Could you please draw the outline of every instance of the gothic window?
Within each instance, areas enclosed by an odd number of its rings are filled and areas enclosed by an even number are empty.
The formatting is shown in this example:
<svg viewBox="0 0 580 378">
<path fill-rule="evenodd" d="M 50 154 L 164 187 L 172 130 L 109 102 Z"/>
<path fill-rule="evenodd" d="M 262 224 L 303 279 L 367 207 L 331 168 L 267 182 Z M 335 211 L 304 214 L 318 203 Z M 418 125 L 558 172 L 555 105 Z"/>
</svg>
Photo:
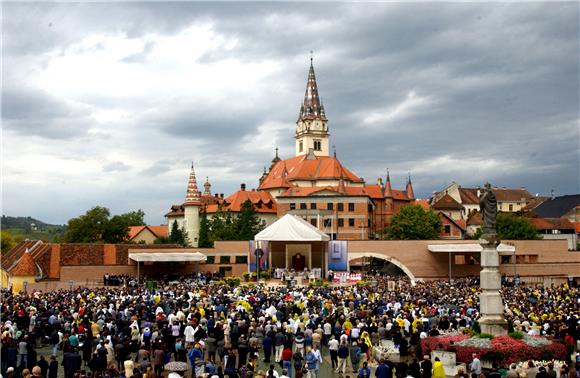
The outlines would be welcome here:
<svg viewBox="0 0 580 378">
<path fill-rule="evenodd" d="M 303 143 L 301 140 L 299 143 L 299 152 L 302 152 L 303 150 Z"/>
</svg>

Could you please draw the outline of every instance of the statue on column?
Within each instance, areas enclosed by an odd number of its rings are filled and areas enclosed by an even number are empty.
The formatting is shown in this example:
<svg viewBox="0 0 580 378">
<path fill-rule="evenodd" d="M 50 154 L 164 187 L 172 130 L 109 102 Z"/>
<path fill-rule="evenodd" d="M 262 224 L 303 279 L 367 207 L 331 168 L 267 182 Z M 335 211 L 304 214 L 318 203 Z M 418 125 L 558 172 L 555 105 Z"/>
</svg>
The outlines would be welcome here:
<svg viewBox="0 0 580 378">
<path fill-rule="evenodd" d="M 486 235 L 488 238 L 495 237 L 496 233 L 497 204 L 497 200 L 495 195 L 492 190 L 489 182 L 486 183 L 482 194 L 481 194 L 479 203 L 483 221 L 483 229 L 482 235 Z"/>
</svg>

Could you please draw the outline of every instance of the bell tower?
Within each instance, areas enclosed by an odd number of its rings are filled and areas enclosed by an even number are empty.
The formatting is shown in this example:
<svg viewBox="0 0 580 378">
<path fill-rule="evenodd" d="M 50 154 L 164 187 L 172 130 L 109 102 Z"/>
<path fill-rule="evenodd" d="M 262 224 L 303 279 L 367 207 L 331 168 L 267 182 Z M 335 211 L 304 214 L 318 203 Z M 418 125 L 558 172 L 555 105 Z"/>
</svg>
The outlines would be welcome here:
<svg viewBox="0 0 580 378">
<path fill-rule="evenodd" d="M 306 90 L 303 102 L 301 106 L 295 135 L 296 143 L 296 156 L 307 154 L 311 149 L 316 156 L 329 156 L 329 144 L 328 121 L 325 115 L 324 107 L 319 97 L 312 56 L 307 82 Z"/>
</svg>

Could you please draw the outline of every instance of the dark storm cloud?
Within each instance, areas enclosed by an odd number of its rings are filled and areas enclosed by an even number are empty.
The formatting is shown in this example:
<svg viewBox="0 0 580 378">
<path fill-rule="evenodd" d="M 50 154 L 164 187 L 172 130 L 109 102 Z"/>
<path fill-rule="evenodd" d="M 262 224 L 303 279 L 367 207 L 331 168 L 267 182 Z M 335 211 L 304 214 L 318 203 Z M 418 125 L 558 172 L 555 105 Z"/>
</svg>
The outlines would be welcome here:
<svg viewBox="0 0 580 378">
<path fill-rule="evenodd" d="M 410 170 L 417 194 L 424 197 L 454 180 L 464 185 L 479 185 L 488 180 L 499 186 L 526 186 L 533 193 L 547 194 L 553 187 L 558 194 L 578 192 L 579 50 L 579 17 L 576 3 L 361 3 L 137 3 L 109 4 L 4 4 L 4 73 L 10 75 L 20 59 L 34 59 L 41 68 L 51 54 L 62 54 L 70 45 L 92 34 L 122 35 L 144 41 L 143 50 L 120 60 L 136 68 L 145 67 L 156 45 L 145 40 L 147 35 L 175 36 L 193 25 L 209 25 L 212 33 L 231 42 L 224 48 L 209 48 L 194 63 L 212 68 L 229 59 L 244 63 L 274 62 L 276 71 L 250 87 L 193 99 L 186 94 L 161 104 L 159 93 L 144 93 L 140 98 L 117 98 L 104 93 L 81 94 L 77 100 L 106 109 L 129 110 L 135 114 L 134 127 L 139 150 L 159 149 L 158 143 L 167 143 L 166 149 L 174 150 L 175 159 L 152 156 L 150 167 L 141 169 L 139 176 L 169 178 L 168 172 L 195 159 L 200 177 L 210 176 L 214 190 L 231 194 L 243 180 L 252 186 L 272 157 L 274 147 L 280 146 L 282 158 L 294 155 L 294 123 L 304 91 L 310 50 L 314 50 L 314 61 L 320 94 L 330 121 L 331 140 L 342 163 L 371 183 L 389 167 L 396 187 L 401 189 Z M 92 124 L 91 113 L 84 106 L 37 91 L 15 91 L 3 86 L 3 121 L 6 129 L 53 138 L 70 138 L 86 131 Z M 187 170 L 169 190 L 156 189 L 145 201 L 168 197 L 167 203 L 181 200 Z M 267 130 L 269 122 L 278 125 L 276 130 Z M 191 87 L 192 94 L 202 90 Z M 167 208 L 156 203 L 155 209 Z"/>
</svg>

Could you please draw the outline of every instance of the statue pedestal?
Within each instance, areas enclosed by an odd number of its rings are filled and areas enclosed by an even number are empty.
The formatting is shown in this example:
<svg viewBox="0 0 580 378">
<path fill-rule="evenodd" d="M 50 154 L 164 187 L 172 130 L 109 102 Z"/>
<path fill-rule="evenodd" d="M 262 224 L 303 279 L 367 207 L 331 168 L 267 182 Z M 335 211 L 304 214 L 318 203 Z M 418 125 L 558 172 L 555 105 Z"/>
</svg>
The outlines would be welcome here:
<svg viewBox="0 0 580 378">
<path fill-rule="evenodd" d="M 499 271 L 499 254 L 496 248 L 497 243 L 495 239 L 495 235 L 483 235 L 481 242 L 483 249 L 481 253 L 481 259 L 480 286 L 481 290 L 480 299 L 480 308 L 481 318 L 478 320 L 482 333 L 488 333 L 494 335 L 507 335 L 507 323 L 504 317 L 504 308 L 502 299 L 499 291 L 501 288 L 501 275 Z"/>
</svg>

